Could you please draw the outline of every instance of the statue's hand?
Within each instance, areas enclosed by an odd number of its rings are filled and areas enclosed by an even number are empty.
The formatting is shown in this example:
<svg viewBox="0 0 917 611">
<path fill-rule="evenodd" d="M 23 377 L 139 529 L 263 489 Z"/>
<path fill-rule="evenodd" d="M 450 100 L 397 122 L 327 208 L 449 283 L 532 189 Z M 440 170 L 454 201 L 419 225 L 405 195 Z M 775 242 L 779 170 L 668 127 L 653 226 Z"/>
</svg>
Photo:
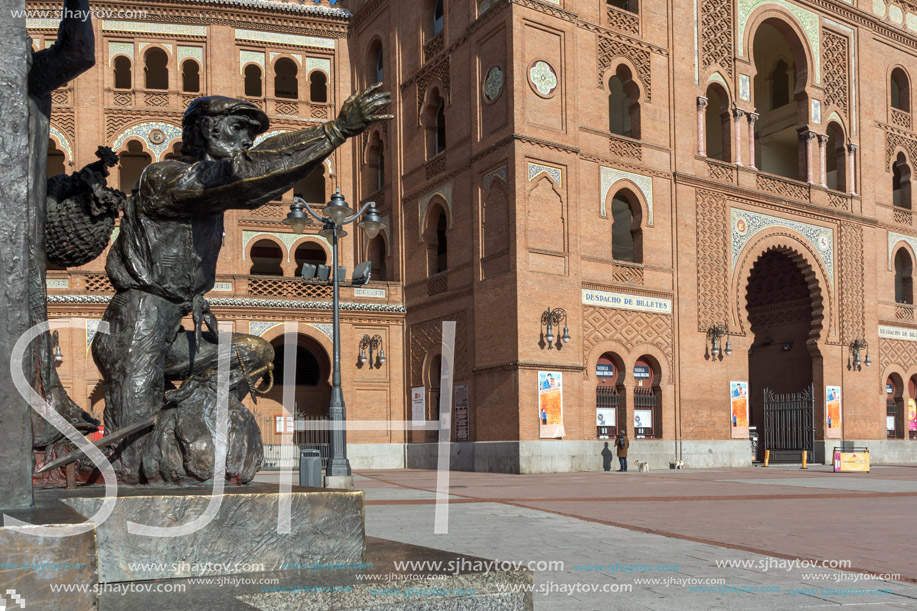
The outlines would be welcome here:
<svg viewBox="0 0 917 611">
<path fill-rule="evenodd" d="M 368 128 L 372 123 L 392 119 L 394 115 L 386 114 L 376 114 L 391 103 L 391 95 L 387 92 L 376 93 L 382 87 L 382 83 L 376 83 L 361 94 L 353 94 L 345 101 L 336 121 L 337 126 L 346 137 L 352 137 L 360 134 Z"/>
</svg>

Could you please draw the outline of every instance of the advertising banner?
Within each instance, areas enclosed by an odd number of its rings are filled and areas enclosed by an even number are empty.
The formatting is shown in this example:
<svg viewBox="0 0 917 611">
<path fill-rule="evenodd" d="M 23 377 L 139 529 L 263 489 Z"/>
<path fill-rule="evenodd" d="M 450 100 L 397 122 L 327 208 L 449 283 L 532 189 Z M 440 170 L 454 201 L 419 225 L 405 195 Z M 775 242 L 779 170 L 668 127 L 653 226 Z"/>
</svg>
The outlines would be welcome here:
<svg viewBox="0 0 917 611">
<path fill-rule="evenodd" d="M 425 387 L 413 387 L 411 392 L 412 400 L 412 424 L 415 426 L 422 426 L 425 422 Z"/>
<path fill-rule="evenodd" d="M 465 442 L 470 440 L 470 432 L 469 415 L 470 405 L 469 384 L 460 384 L 455 386 L 454 392 L 455 410 L 455 438 L 456 442 Z"/>
<path fill-rule="evenodd" d="M 825 407 L 827 421 L 826 438 L 830 438 L 841 439 L 841 422 L 842 416 L 841 393 L 841 387 L 837 386 L 826 386 L 826 400 Z"/>
<path fill-rule="evenodd" d="M 731 427 L 731 438 L 740 439 L 749 439 L 748 391 L 748 382 L 744 381 L 732 381 L 730 384 L 730 403 L 731 413 L 730 417 Z"/>
<path fill-rule="evenodd" d="M 549 372 L 539 371 L 537 379 L 538 383 L 538 404 L 539 438 L 562 438 L 565 434 L 563 422 L 562 372 Z"/>
<path fill-rule="evenodd" d="M 870 459 L 868 451 L 852 452 L 845 452 L 835 449 L 834 456 L 834 472 L 869 472 L 870 468 Z"/>
</svg>

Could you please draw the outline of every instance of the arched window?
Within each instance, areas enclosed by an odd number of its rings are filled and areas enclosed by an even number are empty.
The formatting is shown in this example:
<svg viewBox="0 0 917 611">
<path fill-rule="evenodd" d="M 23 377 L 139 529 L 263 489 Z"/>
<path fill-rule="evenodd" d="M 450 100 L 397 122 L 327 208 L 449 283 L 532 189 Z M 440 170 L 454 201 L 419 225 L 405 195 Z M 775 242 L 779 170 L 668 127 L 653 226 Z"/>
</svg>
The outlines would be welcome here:
<svg viewBox="0 0 917 611">
<path fill-rule="evenodd" d="M 435 205 L 428 213 L 424 238 L 426 244 L 428 256 L 428 275 L 433 275 L 447 271 L 448 267 L 448 257 L 447 216 L 445 210 L 439 205 Z"/>
<path fill-rule="evenodd" d="M 731 147 L 730 108 L 728 96 L 721 86 L 713 84 L 707 88 L 706 97 L 708 101 L 705 111 L 705 148 L 707 157 L 722 161 L 731 161 Z"/>
<path fill-rule="evenodd" d="M 444 28 L 444 0 L 436 0 L 433 12 L 433 22 L 432 33 L 434 36 L 440 33 Z"/>
<path fill-rule="evenodd" d="M 827 130 L 828 140 L 826 144 L 826 183 L 829 189 L 841 191 L 846 191 L 847 187 L 846 177 L 847 161 L 845 140 L 843 130 L 835 123 L 830 123 Z"/>
<path fill-rule="evenodd" d="M 914 304 L 913 285 L 913 264 L 911 258 L 905 248 L 901 248 L 896 255 L 895 260 L 895 299 L 896 303 L 909 304 Z"/>
<path fill-rule="evenodd" d="M 427 95 L 427 104 L 423 114 L 422 121 L 425 127 L 426 135 L 427 157 L 431 158 L 444 151 L 446 147 L 446 130 L 445 101 L 438 91 L 440 90 L 434 88 Z"/>
<path fill-rule="evenodd" d="M 895 68 L 892 72 L 890 82 L 890 90 L 891 104 L 893 108 L 906 112 L 910 112 L 909 95 L 909 83 L 908 78 L 904 71 L 900 68 Z"/>
<path fill-rule="evenodd" d="M 283 276 L 282 266 L 283 256 L 283 251 L 275 242 L 268 240 L 258 240 L 250 250 L 250 259 L 252 263 L 250 270 L 250 275 L 258 275 Z"/>
<path fill-rule="evenodd" d="M 375 82 L 383 82 L 384 70 L 384 59 L 383 50 L 380 43 L 378 50 L 376 54 L 375 69 Z"/>
<path fill-rule="evenodd" d="M 321 367 L 318 360 L 312 351 L 300 345 L 296 345 L 296 367 L 295 386 L 317 387 L 321 381 Z M 273 374 L 275 388 L 282 388 L 284 383 L 285 365 L 285 348 L 282 343 L 275 347 L 274 367 Z"/>
<path fill-rule="evenodd" d="M 182 91 L 189 93 L 198 93 L 201 91 L 200 80 L 200 66 L 196 61 L 189 59 L 182 62 Z"/>
<path fill-rule="evenodd" d="M 640 119 L 639 88 L 633 80 L 631 72 L 628 67 L 621 64 L 609 81 L 609 131 L 615 134 L 640 139 Z"/>
<path fill-rule="evenodd" d="M 298 80 L 298 68 L 295 62 L 288 58 L 280 58 L 275 65 L 275 97 L 289 99 L 299 99 Z"/>
<path fill-rule="evenodd" d="M 168 90 L 169 86 L 168 56 L 165 51 L 157 47 L 153 47 L 146 52 L 145 57 L 145 89 L 164 90 Z"/>
<path fill-rule="evenodd" d="M 262 84 L 263 80 L 262 77 L 263 75 L 260 66 L 254 64 L 250 64 L 245 67 L 244 74 L 244 96 L 260 98 L 263 94 Z"/>
<path fill-rule="evenodd" d="M 368 192 L 373 192 L 383 188 L 385 181 L 385 165 L 384 148 L 383 143 L 377 131 L 373 136 L 367 149 L 366 156 L 368 170 L 366 174 L 367 182 L 364 183 Z"/>
<path fill-rule="evenodd" d="M 327 77 L 324 72 L 316 70 L 311 73 L 310 78 L 310 100 L 314 103 L 327 103 L 328 99 Z"/>
<path fill-rule="evenodd" d="M 132 89 L 132 64 L 131 59 L 122 55 L 115 58 L 113 63 L 114 69 L 114 87 L 117 89 Z"/>
<path fill-rule="evenodd" d="M 612 258 L 617 261 L 637 263 L 642 263 L 642 231 L 640 225 L 640 208 L 636 199 L 628 190 L 622 190 L 615 194 L 611 203 L 612 225 Z"/>
<path fill-rule="evenodd" d="M 893 165 L 893 205 L 896 207 L 911 209 L 911 181 L 912 175 L 906 158 L 903 153 L 899 153 Z"/>
<path fill-rule="evenodd" d="M 48 155 L 47 162 L 47 178 L 66 173 L 66 158 L 64 152 L 58 148 L 56 141 L 53 139 L 49 139 Z"/>
<path fill-rule="evenodd" d="M 371 262 L 371 280 L 374 281 L 384 282 L 388 280 L 387 276 L 386 253 L 385 241 L 382 235 L 380 234 L 370 242 L 368 250 L 369 258 Z"/>
<path fill-rule="evenodd" d="M 327 261 L 327 255 L 325 251 L 319 244 L 312 242 L 305 242 L 297 247 L 295 254 L 296 269 L 295 276 L 300 278 L 303 264 L 320 265 L 325 265 Z"/>
<path fill-rule="evenodd" d="M 130 193 L 140 177 L 144 169 L 153 162 L 150 155 L 144 151 L 141 143 L 135 139 L 128 142 L 126 151 L 120 153 L 120 190 L 125 192 Z"/>
<path fill-rule="evenodd" d="M 805 120 L 799 117 L 809 117 L 809 102 L 806 92 L 808 70 L 804 44 L 786 22 L 771 17 L 756 29 L 753 44 L 753 59 L 756 73 L 754 79 L 754 104 L 759 115 L 756 125 L 755 144 L 755 157 L 757 166 L 761 171 L 796 180 L 807 180 L 809 168 L 818 166 L 806 162 L 807 143 L 800 139 L 799 129 L 806 126 Z M 812 152 L 817 151 L 817 147 L 812 147 Z"/>
<path fill-rule="evenodd" d="M 322 164 L 294 186 L 294 196 L 299 197 L 310 203 L 324 203 L 326 199 L 325 166 Z"/>
<path fill-rule="evenodd" d="M 170 149 L 169 152 L 164 155 L 164 160 L 174 160 L 182 158 L 183 156 L 181 152 L 182 144 L 182 140 L 177 140 Z"/>
</svg>

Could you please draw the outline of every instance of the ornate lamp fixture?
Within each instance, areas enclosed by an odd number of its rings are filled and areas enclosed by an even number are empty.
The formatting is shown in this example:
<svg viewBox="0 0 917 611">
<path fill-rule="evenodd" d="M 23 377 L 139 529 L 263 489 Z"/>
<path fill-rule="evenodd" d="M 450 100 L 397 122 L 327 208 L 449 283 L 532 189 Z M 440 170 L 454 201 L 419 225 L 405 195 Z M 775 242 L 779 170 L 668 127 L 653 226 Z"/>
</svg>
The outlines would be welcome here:
<svg viewBox="0 0 917 611">
<path fill-rule="evenodd" d="M 706 333 L 706 340 L 710 343 L 709 350 L 713 358 L 717 358 L 721 354 L 720 343 L 721 338 L 726 337 L 726 344 L 722 351 L 725 356 L 730 356 L 732 352 L 729 336 L 729 328 L 727 324 L 710 327 Z"/>
<path fill-rule="evenodd" d="M 547 328 L 543 338 L 547 344 L 548 349 L 552 349 L 555 337 L 553 333 L 553 328 L 562 322 L 564 323 L 562 339 L 563 343 L 568 343 L 570 340 L 567 324 L 567 314 L 565 310 L 561 308 L 553 309 L 549 309 L 542 314 L 541 321 L 542 328 Z"/>
<path fill-rule="evenodd" d="M 371 337 L 368 334 L 364 335 L 359 344 L 360 353 L 359 360 L 362 365 L 368 362 L 372 365 L 380 366 L 385 363 L 386 359 L 383 346 L 383 338 L 378 334 Z M 373 364 L 373 351 L 377 352 L 376 360 Z M 369 356 L 367 360 L 367 348 L 369 352 Z"/>
<path fill-rule="evenodd" d="M 866 340 L 855 339 L 849 346 L 850 354 L 851 355 L 848 359 L 848 369 L 859 371 L 862 370 L 862 365 L 865 364 L 868 368 L 871 364 L 871 360 L 868 351 L 868 344 Z M 860 352 L 865 350 L 865 361 L 861 361 Z"/>
</svg>

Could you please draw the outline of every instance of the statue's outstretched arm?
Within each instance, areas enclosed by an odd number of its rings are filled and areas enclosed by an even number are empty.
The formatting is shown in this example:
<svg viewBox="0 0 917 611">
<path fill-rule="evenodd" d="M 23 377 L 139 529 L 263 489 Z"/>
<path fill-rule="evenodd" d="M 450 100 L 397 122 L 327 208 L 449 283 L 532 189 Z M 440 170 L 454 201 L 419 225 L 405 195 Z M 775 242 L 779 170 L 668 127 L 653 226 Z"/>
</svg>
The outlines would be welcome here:
<svg viewBox="0 0 917 611">
<path fill-rule="evenodd" d="M 377 114 L 391 102 L 388 93 L 377 93 L 378 84 L 361 94 L 352 96 L 345 102 L 337 119 L 313 128 L 283 134 L 269 138 L 251 150 L 241 152 L 227 160 L 198 162 L 181 174 L 173 178 L 167 188 L 172 192 L 170 210 L 158 209 L 160 213 L 180 215 L 197 214 L 210 214 L 229 209 L 250 209 L 255 208 L 281 195 L 306 176 L 348 138 L 361 133 L 374 122 L 391 119 L 390 115 Z"/>
<path fill-rule="evenodd" d="M 64 15 L 58 30 L 58 40 L 51 48 L 38 51 L 33 55 L 33 64 L 29 73 L 29 94 L 34 97 L 40 97 L 48 94 L 72 80 L 93 66 L 95 62 L 95 41 L 89 9 L 89 0 L 65 0 L 63 6 Z"/>
</svg>

